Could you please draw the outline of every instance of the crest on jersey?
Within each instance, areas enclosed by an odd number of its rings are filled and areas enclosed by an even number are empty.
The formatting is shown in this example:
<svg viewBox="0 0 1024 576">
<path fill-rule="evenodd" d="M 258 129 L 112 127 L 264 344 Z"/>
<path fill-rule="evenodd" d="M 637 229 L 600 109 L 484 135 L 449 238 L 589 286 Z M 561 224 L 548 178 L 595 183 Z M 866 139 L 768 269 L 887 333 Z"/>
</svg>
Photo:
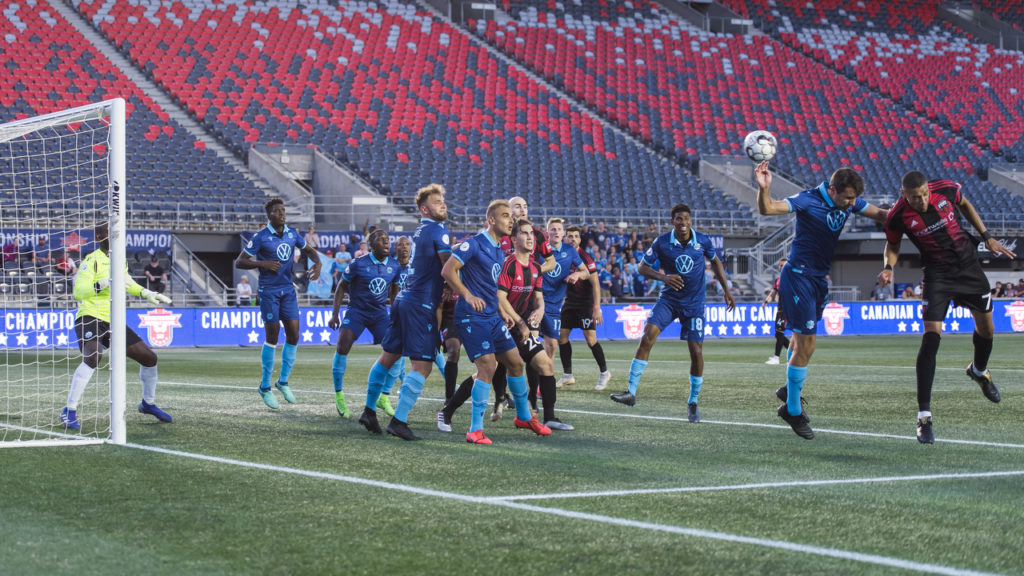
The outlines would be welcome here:
<svg viewBox="0 0 1024 576">
<path fill-rule="evenodd" d="M 616 322 L 623 322 L 623 330 L 626 337 L 630 339 L 639 339 L 643 333 L 643 328 L 650 311 L 636 304 L 631 304 L 616 310 Z"/>
<path fill-rule="evenodd" d="M 450 244 L 449 236 L 448 234 L 444 234 L 442 237 L 442 242 L 446 245 Z"/>
<path fill-rule="evenodd" d="M 276 250 L 276 254 L 279 260 L 283 261 L 287 261 L 291 257 L 291 253 L 292 247 L 291 245 L 282 243 L 283 244 L 279 244 Z"/>
<path fill-rule="evenodd" d="M 675 265 L 678 271 L 683 274 L 687 274 L 691 272 L 694 266 L 694 260 L 689 256 L 684 254 L 677 257 L 675 261 Z"/>
<path fill-rule="evenodd" d="M 845 325 L 845 320 L 850 318 L 849 312 L 850 308 L 835 302 L 831 302 L 825 306 L 822 316 L 825 321 L 826 334 L 834 336 L 843 334 Z"/>
<path fill-rule="evenodd" d="M 941 199 L 937 204 L 937 209 L 940 210 L 948 209 L 949 208 L 949 204 L 947 200 L 945 199 Z"/>
<path fill-rule="evenodd" d="M 149 310 L 146 314 L 139 314 L 140 322 L 140 328 L 146 328 L 149 344 L 155 347 L 166 347 L 170 345 L 173 340 L 173 328 L 182 327 L 180 320 L 181 314 L 177 314 L 161 308 Z"/>
<path fill-rule="evenodd" d="M 470 248 L 469 243 L 467 242 L 463 242 L 460 247 L 460 251 L 465 252 L 467 252 Z"/>
<path fill-rule="evenodd" d="M 840 231 L 845 224 L 847 218 L 847 214 L 845 211 L 837 210 L 831 210 L 826 216 L 827 226 L 833 231 Z"/>
<path fill-rule="evenodd" d="M 560 263 L 556 262 L 556 266 L 552 270 L 547 273 L 550 277 L 555 278 L 560 277 L 562 269 Z"/>
<path fill-rule="evenodd" d="M 387 288 L 387 282 L 381 277 L 374 277 L 369 283 L 369 290 L 373 295 L 378 296 L 383 293 L 384 293 Z"/>
<path fill-rule="evenodd" d="M 492 266 L 491 272 L 492 280 L 496 283 L 500 275 L 501 269 L 501 265 L 495 262 Z"/>
<path fill-rule="evenodd" d="M 1015 332 L 1024 332 L 1024 301 L 1019 300 L 1007 305 L 1006 310 L 1006 316 L 1010 316 L 1012 330 Z"/>
</svg>

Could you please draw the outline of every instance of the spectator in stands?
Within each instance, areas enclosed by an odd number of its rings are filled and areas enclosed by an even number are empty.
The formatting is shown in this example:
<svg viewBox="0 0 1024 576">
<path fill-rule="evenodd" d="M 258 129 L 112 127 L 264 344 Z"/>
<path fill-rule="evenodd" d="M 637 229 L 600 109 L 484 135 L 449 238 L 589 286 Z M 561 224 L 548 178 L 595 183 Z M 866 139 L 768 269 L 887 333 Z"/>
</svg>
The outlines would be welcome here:
<svg viewBox="0 0 1024 576">
<path fill-rule="evenodd" d="M 921 299 L 922 297 L 923 288 L 921 284 L 922 283 L 918 283 L 914 285 L 913 290 L 914 298 L 917 299 Z"/>
<path fill-rule="evenodd" d="M 346 250 L 351 254 L 353 254 L 358 251 L 360 244 L 359 236 L 356 234 L 352 234 L 346 246 Z"/>
<path fill-rule="evenodd" d="M 995 285 L 991 290 L 992 298 L 1000 298 L 1005 296 L 1005 287 L 1001 281 L 996 281 Z"/>
<path fill-rule="evenodd" d="M 316 231 L 315 225 L 311 224 L 309 230 L 305 235 L 304 238 L 307 244 L 315 249 L 319 248 L 319 237 Z"/>
<path fill-rule="evenodd" d="M 1021 278 L 1016 285 L 1016 294 L 1019 296 L 1024 296 L 1024 278 Z"/>
<path fill-rule="evenodd" d="M 907 284 L 901 293 L 900 298 L 905 299 L 914 299 L 915 297 L 912 285 L 911 284 Z"/>
<path fill-rule="evenodd" d="M 611 298 L 611 302 L 614 303 L 621 299 L 626 294 L 626 286 L 625 279 L 619 266 L 615 265 L 612 268 L 609 290 Z"/>
<path fill-rule="evenodd" d="M 599 249 L 604 251 L 608 250 L 610 243 L 610 233 L 607 229 L 604 221 L 599 221 L 596 228 L 592 233 L 592 236 Z"/>
<path fill-rule="evenodd" d="M 253 297 L 252 287 L 249 282 L 248 277 L 243 275 L 240 278 L 236 287 L 236 305 L 240 307 L 254 304 Z"/>
<path fill-rule="evenodd" d="M 645 277 L 637 272 L 632 278 L 632 285 L 631 292 L 634 297 L 639 298 L 645 297 L 647 293 L 647 283 Z"/>
<path fill-rule="evenodd" d="M 340 244 L 334 257 L 334 261 L 331 272 L 336 287 L 341 280 L 341 275 L 347 268 L 352 259 L 352 254 L 348 251 L 346 246 Z"/>
<path fill-rule="evenodd" d="M 612 275 L 612 265 L 609 263 L 605 263 L 603 268 L 599 269 L 598 276 L 602 303 L 606 303 L 610 301 L 610 294 Z"/>
<path fill-rule="evenodd" d="M 369 254 L 368 248 L 367 247 L 367 243 L 364 241 L 360 241 L 357 251 L 353 255 L 353 260 Z"/>
<path fill-rule="evenodd" d="M 152 255 L 149 264 L 145 267 L 144 272 L 147 282 L 147 286 L 152 292 L 163 293 L 166 287 L 167 277 L 166 272 L 160 264 L 156 255 Z"/>
<path fill-rule="evenodd" d="M 68 254 L 66 250 L 61 250 L 60 255 L 55 258 L 53 262 L 53 267 L 57 269 L 57 272 L 70 276 L 78 273 L 78 267 Z"/>
<path fill-rule="evenodd" d="M 654 240 L 659 234 L 657 226 L 654 221 L 650 221 L 647 230 L 644 235 L 643 240 L 648 244 Z"/>
<path fill-rule="evenodd" d="M 870 297 L 871 301 L 886 301 L 894 298 L 893 285 L 890 283 L 883 287 L 876 281 Z"/>
<path fill-rule="evenodd" d="M 17 257 L 18 249 L 16 240 L 12 240 L 3 246 L 3 260 L 5 263 L 10 262 L 17 262 Z"/>
<path fill-rule="evenodd" d="M 44 235 L 40 235 L 32 257 L 32 261 L 36 267 L 42 269 L 48 267 L 52 261 L 51 253 L 48 247 L 48 238 Z"/>
</svg>

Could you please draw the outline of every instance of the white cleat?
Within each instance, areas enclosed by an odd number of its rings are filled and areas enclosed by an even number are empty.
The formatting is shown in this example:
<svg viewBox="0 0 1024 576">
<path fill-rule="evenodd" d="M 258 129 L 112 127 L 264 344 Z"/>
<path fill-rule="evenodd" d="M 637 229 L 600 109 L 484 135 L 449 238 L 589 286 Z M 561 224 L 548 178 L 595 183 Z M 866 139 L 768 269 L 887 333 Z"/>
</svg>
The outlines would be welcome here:
<svg viewBox="0 0 1024 576">
<path fill-rule="evenodd" d="M 562 378 L 556 383 L 556 388 L 561 388 L 564 386 L 570 386 L 575 384 L 575 377 L 571 374 L 563 374 Z"/>
<path fill-rule="evenodd" d="M 596 386 L 595 385 L 595 390 L 600 391 L 606 389 L 611 379 L 611 375 L 610 371 L 605 371 L 600 374 L 598 382 Z"/>
<path fill-rule="evenodd" d="M 438 430 L 444 432 L 452 432 L 452 427 L 450 421 L 446 420 L 445 416 L 444 411 L 439 411 L 436 416 L 437 426 Z"/>
<path fill-rule="evenodd" d="M 780 361 L 778 356 L 772 356 L 764 363 L 767 365 L 779 365 Z"/>
</svg>

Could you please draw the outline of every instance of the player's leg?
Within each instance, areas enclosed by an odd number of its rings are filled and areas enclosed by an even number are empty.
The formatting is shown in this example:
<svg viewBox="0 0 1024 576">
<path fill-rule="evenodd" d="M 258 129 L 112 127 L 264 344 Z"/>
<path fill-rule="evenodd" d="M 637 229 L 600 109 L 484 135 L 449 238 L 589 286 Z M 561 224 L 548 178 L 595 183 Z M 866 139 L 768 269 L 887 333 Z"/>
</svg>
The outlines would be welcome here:
<svg viewBox="0 0 1024 576">
<path fill-rule="evenodd" d="M 538 375 L 543 411 L 542 422 L 552 430 L 572 431 L 573 427 L 557 418 L 554 409 L 557 397 L 553 368 L 553 360 L 545 352 L 539 339 L 531 338 L 526 345 L 519 345 L 520 355 L 527 364 L 527 370 L 532 370 Z"/>
<path fill-rule="evenodd" d="M 793 331 L 793 338 L 790 343 L 790 357 L 787 367 L 787 376 L 785 389 L 776 390 L 776 395 L 785 402 L 777 411 L 778 415 L 790 425 L 794 432 L 806 439 L 813 439 L 813 432 L 809 426 L 809 419 L 803 410 L 801 393 L 805 382 L 809 363 L 815 349 L 817 324 L 827 298 L 828 288 L 824 278 L 810 278 L 793 272 L 790 267 L 785 267 L 781 275 L 779 294 L 779 304 L 783 309 L 783 316 L 790 320 Z"/>
<path fill-rule="evenodd" d="M 402 383 L 397 406 L 395 408 L 395 413 L 386 429 L 389 434 L 405 440 L 420 440 L 407 425 L 409 414 L 422 392 L 426 379 L 432 371 L 434 354 L 432 350 L 418 358 L 410 358 L 412 368 L 405 377 Z"/>
<path fill-rule="evenodd" d="M 986 398 L 997 403 L 1001 401 L 1000 393 L 994 384 L 987 366 L 993 346 L 994 330 L 991 295 L 987 292 L 976 294 L 982 290 L 975 290 L 975 295 L 958 298 L 958 303 L 970 309 L 975 322 L 975 329 L 973 335 L 973 345 L 974 349 L 973 362 L 967 369 L 966 374 L 979 385 Z M 987 286 L 987 277 L 983 282 Z"/>
<path fill-rule="evenodd" d="M 704 331 L 704 317 L 687 317 L 680 317 L 680 322 L 684 332 L 683 336 L 687 341 L 690 358 L 690 367 L 689 376 L 690 390 L 687 405 L 688 421 L 695 423 L 700 421 L 700 413 L 698 409 L 699 396 L 703 383 L 703 373 L 704 363 L 702 350 Z"/>
<path fill-rule="evenodd" d="M 644 327 L 644 331 L 630 366 L 627 390 L 621 393 L 610 395 L 611 400 L 631 406 L 635 405 L 637 388 L 643 373 L 647 366 L 650 352 L 663 329 L 674 320 L 675 314 L 667 303 L 660 299 L 655 305 Z"/>
<path fill-rule="evenodd" d="M 344 418 L 349 418 L 349 410 L 347 406 L 343 389 L 344 385 L 344 376 L 347 369 L 347 357 L 351 349 L 353 343 L 359 336 L 348 327 L 342 326 L 339 332 L 335 355 L 332 364 L 332 376 L 335 399 L 336 409 L 339 415 Z"/>
<path fill-rule="evenodd" d="M 594 390 L 604 390 L 611 378 L 611 374 L 608 369 L 603 348 L 597 338 L 595 328 L 588 330 L 583 330 L 584 338 L 591 351 L 599 369 L 599 378 Z"/>
<path fill-rule="evenodd" d="M 513 396 L 515 403 L 516 417 L 513 424 L 518 428 L 530 429 L 539 435 L 550 435 L 551 429 L 540 422 L 530 411 L 527 401 L 527 383 L 525 373 L 525 365 L 515 343 L 509 337 L 508 342 L 501 345 L 496 341 L 496 350 L 502 350 L 496 354 L 497 360 L 506 366 L 508 387 Z M 511 348 L 506 346 L 511 343 Z"/>
<path fill-rule="evenodd" d="M 60 419 L 66 428 L 77 430 L 81 428 L 80 422 L 77 418 L 77 406 L 86 388 L 102 358 L 103 350 L 103 340 L 109 341 L 109 325 L 95 318 L 87 316 L 81 316 L 76 319 L 75 328 L 80 350 L 82 354 L 82 360 L 73 374 L 66 405 L 62 411 Z"/>
<path fill-rule="evenodd" d="M 404 300 L 398 300 L 391 306 L 389 323 L 381 344 L 382 352 L 369 371 L 367 383 L 367 394 L 363 412 L 358 421 L 371 432 L 379 435 L 383 432 L 379 425 L 376 415 L 377 404 L 390 371 L 398 361 L 402 361 L 404 344 L 402 327 L 404 318 L 402 311 L 404 307 Z"/>
<path fill-rule="evenodd" d="M 467 442 L 479 444 L 491 444 L 490 440 L 483 434 L 484 420 L 493 377 L 497 367 L 497 363 L 494 354 L 487 353 L 477 356 L 474 361 L 476 369 L 476 375 L 471 388 L 472 407 L 471 414 L 471 424 L 466 437 Z"/>
<path fill-rule="evenodd" d="M 259 386 L 259 393 L 265 404 L 272 409 L 277 409 L 279 405 L 272 392 L 271 383 L 274 367 L 277 347 L 281 326 L 280 322 L 281 294 L 268 293 L 260 294 L 260 310 L 264 323 L 265 339 L 261 351 L 261 378 Z"/>
<path fill-rule="evenodd" d="M 405 304 L 400 300 L 402 311 L 401 323 L 397 325 L 402 330 L 402 353 L 411 360 L 411 369 L 403 380 L 395 413 L 386 429 L 389 434 L 407 440 L 420 440 L 407 425 L 409 414 L 422 392 L 426 379 L 431 373 L 439 342 L 440 333 L 435 329 L 425 331 L 423 327 L 436 326 L 436 317 L 434 312 L 414 303 Z M 389 335 L 396 326 L 392 324 Z"/>
<path fill-rule="evenodd" d="M 450 328 L 450 332 L 446 332 L 446 336 L 444 341 L 445 345 L 446 360 L 444 373 L 445 383 L 445 397 L 446 401 L 451 398 L 455 391 L 456 385 L 458 382 L 458 364 L 460 357 L 461 341 L 458 337 L 454 328 Z"/>
<path fill-rule="evenodd" d="M 285 343 L 282 348 L 282 358 L 280 375 L 276 386 L 288 403 L 295 403 L 296 399 L 290 389 L 290 375 L 295 363 L 297 347 L 299 340 L 300 318 L 296 292 L 292 290 L 282 295 L 280 310 L 280 317 L 285 333 Z"/>
<path fill-rule="evenodd" d="M 554 353 L 547 341 L 551 340 L 557 343 L 559 357 L 563 372 L 562 376 L 556 384 L 556 388 L 575 384 L 572 365 L 572 349 L 570 338 L 572 321 L 566 321 L 574 315 L 570 310 L 563 309 L 555 313 L 545 314 L 544 320 L 541 331 L 545 338 L 545 346 L 549 351 L 549 355 L 554 359 Z"/>
<path fill-rule="evenodd" d="M 126 356 L 140 364 L 140 378 L 142 382 L 142 400 L 138 406 L 138 412 L 151 415 L 163 422 L 172 422 L 172 417 L 156 405 L 155 400 L 156 387 L 158 382 L 157 355 L 131 328 L 126 328 Z"/>
<path fill-rule="evenodd" d="M 497 363 L 491 383 L 495 399 L 494 408 L 490 418 L 493 423 L 500 420 L 503 414 L 508 387 L 507 384 L 507 370 L 503 364 Z"/>
<path fill-rule="evenodd" d="M 781 313 L 781 309 L 777 309 L 775 320 L 775 330 L 774 334 L 775 342 L 774 354 L 766 362 L 766 364 L 776 365 L 780 363 L 779 358 L 783 348 L 789 349 L 789 339 L 785 337 L 786 322 Z"/>
</svg>

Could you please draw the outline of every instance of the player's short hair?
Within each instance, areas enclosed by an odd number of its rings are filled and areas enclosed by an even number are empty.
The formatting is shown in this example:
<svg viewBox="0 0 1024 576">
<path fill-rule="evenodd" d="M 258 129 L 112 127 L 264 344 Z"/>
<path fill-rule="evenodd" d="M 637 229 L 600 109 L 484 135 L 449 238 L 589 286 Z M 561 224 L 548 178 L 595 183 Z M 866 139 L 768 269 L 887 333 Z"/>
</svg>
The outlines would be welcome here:
<svg viewBox="0 0 1024 576">
<path fill-rule="evenodd" d="M 503 207 L 512 210 L 508 201 L 503 199 L 498 199 L 492 201 L 488 206 L 486 211 L 486 215 L 488 218 L 497 210 Z"/>
<path fill-rule="evenodd" d="M 566 235 L 572 232 L 581 233 L 581 228 L 575 225 L 571 225 L 565 228 Z"/>
<path fill-rule="evenodd" d="M 830 186 L 834 187 L 837 191 L 842 192 L 848 188 L 852 188 L 858 197 L 863 194 L 865 187 L 864 179 L 855 169 L 844 167 L 836 170 L 832 175 L 829 181 Z"/>
<path fill-rule="evenodd" d="M 788 261 L 788 258 L 786 257 L 781 257 L 778 261 L 779 264 L 784 263 Z"/>
<path fill-rule="evenodd" d="M 276 206 L 284 204 L 284 200 L 279 197 L 273 197 L 267 201 L 264 205 L 265 213 L 268 218 L 273 211 Z"/>
<path fill-rule="evenodd" d="M 550 227 L 551 225 L 555 223 L 562 224 L 564 225 L 565 220 L 562 218 L 557 217 L 553 217 L 548 219 L 546 226 Z"/>
<path fill-rule="evenodd" d="M 512 234 L 514 236 L 518 234 L 521 230 L 523 226 L 527 226 L 528 225 L 532 227 L 533 223 L 527 218 L 520 218 L 513 223 Z"/>
<path fill-rule="evenodd" d="M 682 212 L 686 213 L 691 214 L 691 210 L 690 210 L 689 206 L 681 202 L 674 205 L 671 210 L 670 215 L 673 219 L 677 213 Z"/>
<path fill-rule="evenodd" d="M 396 241 L 396 245 L 402 243 L 403 241 L 407 243 L 411 243 L 411 240 L 406 236 L 400 236 Z"/>
<path fill-rule="evenodd" d="M 903 177 L 901 183 L 903 189 L 910 190 L 919 188 L 927 183 L 927 178 L 922 172 L 914 170 L 906 173 Z"/>
<path fill-rule="evenodd" d="M 415 202 L 418 208 L 423 206 L 431 195 L 437 194 L 444 196 L 446 193 L 445 188 L 440 184 L 432 183 L 418 190 L 415 197 Z"/>
<path fill-rule="evenodd" d="M 371 245 L 375 242 L 378 237 L 383 236 L 387 236 L 387 232 L 382 229 L 376 229 L 368 235 L 367 240 L 367 244 Z"/>
</svg>

